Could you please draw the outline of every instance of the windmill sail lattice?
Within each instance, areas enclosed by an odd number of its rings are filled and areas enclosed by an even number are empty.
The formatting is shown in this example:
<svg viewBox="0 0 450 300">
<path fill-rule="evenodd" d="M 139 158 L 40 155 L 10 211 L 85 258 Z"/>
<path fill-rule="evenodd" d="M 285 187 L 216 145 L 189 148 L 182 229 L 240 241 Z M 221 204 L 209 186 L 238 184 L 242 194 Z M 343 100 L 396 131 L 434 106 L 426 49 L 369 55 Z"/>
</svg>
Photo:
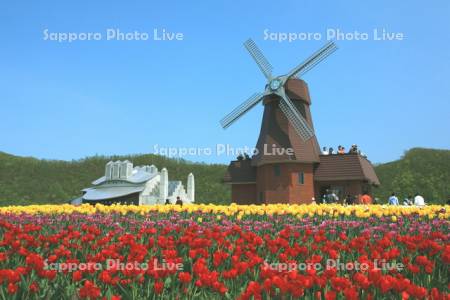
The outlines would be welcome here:
<svg viewBox="0 0 450 300">
<path fill-rule="evenodd" d="M 245 47 L 249 52 L 267 79 L 270 80 L 272 77 L 272 73 L 273 67 L 268 61 L 252 39 L 248 39 L 244 44 Z"/>
</svg>

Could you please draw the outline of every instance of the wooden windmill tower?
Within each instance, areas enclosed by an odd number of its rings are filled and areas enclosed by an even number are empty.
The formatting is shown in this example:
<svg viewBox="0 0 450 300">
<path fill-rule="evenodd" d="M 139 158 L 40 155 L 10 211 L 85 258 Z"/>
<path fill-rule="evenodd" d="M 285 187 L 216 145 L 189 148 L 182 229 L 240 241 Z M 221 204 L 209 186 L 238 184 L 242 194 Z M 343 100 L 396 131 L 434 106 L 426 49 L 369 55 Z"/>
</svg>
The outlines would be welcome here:
<svg viewBox="0 0 450 300">
<path fill-rule="evenodd" d="M 251 159 L 232 161 L 224 180 L 232 185 L 232 197 L 234 202 L 243 203 L 309 203 L 314 196 L 314 168 L 320 161 L 320 150 L 315 134 L 310 109 L 311 102 L 307 84 L 297 77 L 304 74 L 336 50 L 336 45 L 331 41 L 285 75 L 277 76 L 272 75 L 273 68 L 253 41 L 249 39 L 244 45 L 257 64 L 267 80 L 264 91 L 253 95 L 221 120 L 222 127 L 227 128 L 260 102 L 264 104 L 264 111 L 260 134 L 256 146 L 257 152 Z M 280 150 L 274 154 L 273 149 Z"/>
</svg>

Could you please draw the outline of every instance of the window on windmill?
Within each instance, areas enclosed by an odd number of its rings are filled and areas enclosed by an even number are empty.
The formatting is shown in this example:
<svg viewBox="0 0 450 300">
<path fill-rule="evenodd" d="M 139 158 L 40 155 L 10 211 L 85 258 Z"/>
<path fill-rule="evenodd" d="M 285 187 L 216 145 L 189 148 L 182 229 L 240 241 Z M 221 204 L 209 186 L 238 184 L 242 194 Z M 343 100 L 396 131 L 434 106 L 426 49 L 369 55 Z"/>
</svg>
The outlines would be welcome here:
<svg viewBox="0 0 450 300">
<path fill-rule="evenodd" d="M 279 165 L 275 165 L 274 168 L 274 176 L 280 176 L 281 174 L 280 166 Z"/>
<path fill-rule="evenodd" d="M 298 172 L 298 184 L 303 185 L 304 183 L 304 172 Z"/>
</svg>

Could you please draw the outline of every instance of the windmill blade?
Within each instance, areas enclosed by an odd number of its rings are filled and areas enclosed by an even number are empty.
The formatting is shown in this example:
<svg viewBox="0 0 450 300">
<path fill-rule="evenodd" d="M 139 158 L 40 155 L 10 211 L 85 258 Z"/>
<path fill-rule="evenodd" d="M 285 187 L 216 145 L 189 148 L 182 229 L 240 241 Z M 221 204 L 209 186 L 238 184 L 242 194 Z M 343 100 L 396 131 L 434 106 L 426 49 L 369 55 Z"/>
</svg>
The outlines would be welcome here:
<svg viewBox="0 0 450 300">
<path fill-rule="evenodd" d="M 315 66 L 338 49 L 334 42 L 331 41 L 317 51 L 307 59 L 293 69 L 287 74 L 287 78 L 290 78 L 297 75 L 297 77 L 298 77 L 304 74 Z"/>
<path fill-rule="evenodd" d="M 302 76 L 317 65 L 318 64 L 339 48 L 335 47 L 318 57 L 313 63 L 309 64 L 302 69 L 297 73 L 296 74 L 297 77 L 301 77 Z"/>
<path fill-rule="evenodd" d="M 306 120 L 298 111 L 294 104 L 289 98 L 286 94 L 283 94 L 279 104 L 280 108 L 301 138 L 305 141 L 309 140 L 310 138 L 314 136 L 314 131 L 309 125 Z"/>
<path fill-rule="evenodd" d="M 220 122 L 221 126 L 225 129 L 229 127 L 230 125 L 236 121 L 257 104 L 261 101 L 264 95 L 264 93 L 255 93 L 249 98 L 247 100 L 237 107 L 230 113 L 223 118 Z"/>
<path fill-rule="evenodd" d="M 261 51 L 252 39 L 248 39 L 244 44 L 245 47 L 249 52 L 266 78 L 269 80 L 272 78 L 272 72 L 273 68 L 272 66 L 265 57 Z"/>
</svg>

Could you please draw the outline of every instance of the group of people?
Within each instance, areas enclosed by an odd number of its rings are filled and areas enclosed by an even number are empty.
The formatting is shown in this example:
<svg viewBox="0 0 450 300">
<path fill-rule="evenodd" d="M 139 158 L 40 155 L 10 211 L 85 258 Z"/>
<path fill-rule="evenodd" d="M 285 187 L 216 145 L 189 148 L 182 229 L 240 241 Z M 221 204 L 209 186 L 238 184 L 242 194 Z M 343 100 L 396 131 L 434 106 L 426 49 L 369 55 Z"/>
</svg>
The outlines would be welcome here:
<svg viewBox="0 0 450 300">
<path fill-rule="evenodd" d="M 361 204 L 379 204 L 377 198 L 373 199 L 366 191 L 361 195 L 351 196 L 353 195 L 347 195 L 342 201 L 337 194 L 332 190 L 328 190 L 323 194 L 320 202 L 324 204 L 328 204 L 337 203 L 346 205 Z M 425 206 L 426 204 L 423 196 L 418 193 L 416 193 L 414 197 L 410 195 L 404 199 L 401 204 L 399 200 L 395 193 L 392 193 L 388 200 L 388 205 L 396 205 L 413 206 L 411 205 L 420 206 Z"/>
<path fill-rule="evenodd" d="M 424 197 L 422 196 L 418 193 L 416 193 L 414 197 L 411 195 L 407 196 L 409 197 L 404 198 L 402 205 L 407 206 L 415 205 L 418 206 L 423 206 L 427 205 L 425 203 Z M 394 191 L 389 198 L 388 200 L 388 204 L 391 205 L 400 205 L 400 202 Z"/>
<path fill-rule="evenodd" d="M 327 190 L 325 194 L 322 195 L 321 203 L 325 204 L 329 204 L 336 203 L 347 205 L 360 204 L 370 204 L 374 203 L 374 202 L 371 196 L 366 192 L 360 195 L 353 196 L 349 194 L 344 198 L 340 200 L 338 195 L 332 190 Z"/>
<path fill-rule="evenodd" d="M 238 162 L 239 161 L 246 160 L 251 160 L 251 158 L 248 153 L 243 153 L 245 154 L 240 153 L 237 157 Z"/>
<path fill-rule="evenodd" d="M 182 206 L 183 204 L 183 202 L 180 197 L 177 197 L 177 199 L 175 203 L 177 205 L 178 205 Z M 169 205 L 172 204 L 169 199 L 166 199 L 165 204 L 165 205 Z"/>
<path fill-rule="evenodd" d="M 358 154 L 364 156 L 365 156 L 365 154 L 361 152 L 356 144 L 354 144 L 350 147 L 349 151 L 346 151 L 345 147 L 340 145 L 338 147 L 337 151 L 333 150 L 335 149 L 331 147 L 323 147 L 322 151 L 322 155 L 326 155 L 343 154 Z"/>
</svg>

